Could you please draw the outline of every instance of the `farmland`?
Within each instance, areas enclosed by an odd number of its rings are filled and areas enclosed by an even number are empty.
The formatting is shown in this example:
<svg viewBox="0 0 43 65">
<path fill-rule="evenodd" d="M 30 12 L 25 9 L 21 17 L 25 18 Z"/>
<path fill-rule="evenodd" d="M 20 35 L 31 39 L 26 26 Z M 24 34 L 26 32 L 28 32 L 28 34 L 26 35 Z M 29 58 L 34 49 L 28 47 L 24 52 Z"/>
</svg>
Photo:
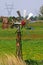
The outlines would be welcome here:
<svg viewBox="0 0 43 65">
<path fill-rule="evenodd" d="M 34 59 L 39 60 L 43 60 L 43 40 L 23 40 L 22 42 L 22 46 L 23 58 L 26 59 L 31 59 L 36 60 Z M 15 45 L 16 41 L 14 40 L 0 40 L 0 53 L 6 53 L 10 54 L 11 53 L 15 54 L 16 50 L 16 46 L 15 48 L 16 44 Z"/>
<path fill-rule="evenodd" d="M 35 22 L 37 23 L 31 23 L 28 25 L 32 27 L 32 29 L 31 30 L 24 28 L 21 30 L 22 38 L 22 43 L 21 41 L 22 45 L 22 49 L 23 59 L 26 60 L 32 59 L 33 60 L 43 60 L 43 22 L 37 22 L 39 23 Z M 16 55 L 15 51 L 16 53 L 16 33 L 17 29 L 16 28 L 12 29 L 11 28 L 7 29 L 4 29 L 0 28 L 0 56 L 4 54 L 5 53 L 9 54 L 14 53 L 12 54 Z M 0 25 L 0 27 L 1 27 L 1 26 Z"/>
</svg>

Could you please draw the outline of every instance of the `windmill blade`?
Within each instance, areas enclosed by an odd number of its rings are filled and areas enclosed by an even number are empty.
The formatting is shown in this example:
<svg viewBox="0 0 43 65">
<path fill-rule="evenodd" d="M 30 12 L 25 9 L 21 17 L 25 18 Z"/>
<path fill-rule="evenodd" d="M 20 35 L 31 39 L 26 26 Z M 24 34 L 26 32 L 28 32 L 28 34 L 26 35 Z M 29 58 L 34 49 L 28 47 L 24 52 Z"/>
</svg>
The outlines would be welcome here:
<svg viewBox="0 0 43 65">
<path fill-rule="evenodd" d="M 23 19 L 21 15 L 19 10 L 18 9 L 17 13 L 19 17 L 19 20 L 22 20 Z"/>
<path fill-rule="evenodd" d="M 20 11 L 18 9 L 17 13 L 20 18 L 21 16 Z"/>
<path fill-rule="evenodd" d="M 24 10 L 23 15 L 24 19 L 27 19 L 28 17 L 27 13 L 26 15 L 26 10 Z"/>
<path fill-rule="evenodd" d="M 28 16 L 27 20 L 31 18 L 33 15 L 31 12 Z"/>
<path fill-rule="evenodd" d="M 24 19 L 26 16 L 26 10 L 24 10 L 23 15 Z"/>
</svg>

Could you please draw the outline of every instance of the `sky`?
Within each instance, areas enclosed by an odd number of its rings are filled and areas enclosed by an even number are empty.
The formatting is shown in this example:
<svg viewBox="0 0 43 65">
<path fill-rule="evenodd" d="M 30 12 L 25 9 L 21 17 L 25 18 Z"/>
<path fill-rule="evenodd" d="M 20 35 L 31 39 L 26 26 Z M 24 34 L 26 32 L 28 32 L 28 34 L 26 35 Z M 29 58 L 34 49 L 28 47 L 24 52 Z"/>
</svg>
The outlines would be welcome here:
<svg viewBox="0 0 43 65">
<path fill-rule="evenodd" d="M 20 10 L 22 17 L 23 15 L 23 11 L 26 10 L 28 12 L 25 14 L 33 13 L 34 17 L 35 16 L 39 14 L 39 10 L 40 8 L 43 4 L 43 0 L 0 0 L 0 16 L 10 16 L 8 15 L 13 16 L 19 16 L 17 14 L 17 10 Z M 10 13 L 11 11 L 11 15 Z"/>
</svg>

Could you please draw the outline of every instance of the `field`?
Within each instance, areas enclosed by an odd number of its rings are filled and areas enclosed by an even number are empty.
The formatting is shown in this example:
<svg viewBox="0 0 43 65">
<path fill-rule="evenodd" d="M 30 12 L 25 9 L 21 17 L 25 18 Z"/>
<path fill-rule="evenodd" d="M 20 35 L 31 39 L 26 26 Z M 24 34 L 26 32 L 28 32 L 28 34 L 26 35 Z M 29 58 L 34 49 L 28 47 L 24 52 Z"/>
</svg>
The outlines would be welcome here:
<svg viewBox="0 0 43 65">
<path fill-rule="evenodd" d="M 43 59 L 43 22 L 38 22 L 34 23 L 31 23 L 28 25 L 32 27 L 32 29 L 30 30 L 26 28 L 24 28 L 21 30 L 22 38 L 22 43 L 21 41 L 22 45 L 22 49 L 23 59 L 26 60 L 31 60 L 29 59 L 34 60 L 42 61 Z M 12 54 L 16 55 L 16 33 L 17 29 L 16 28 L 12 29 L 8 28 L 10 29 L 5 29 L 5 30 L 1 28 L 0 29 L 0 57 L 4 54 L 8 53 L 6 54 Z M 43 64 L 39 64 L 42 65 L 43 65 Z M 1 27 L 1 26 L 0 25 L 0 27 Z"/>
</svg>

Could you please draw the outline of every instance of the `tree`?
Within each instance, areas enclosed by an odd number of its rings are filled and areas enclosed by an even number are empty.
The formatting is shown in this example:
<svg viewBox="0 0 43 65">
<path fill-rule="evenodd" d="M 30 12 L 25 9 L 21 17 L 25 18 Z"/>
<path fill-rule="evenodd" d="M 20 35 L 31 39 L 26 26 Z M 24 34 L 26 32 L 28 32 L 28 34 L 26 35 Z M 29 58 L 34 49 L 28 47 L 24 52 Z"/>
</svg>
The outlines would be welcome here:
<svg viewBox="0 0 43 65">
<path fill-rule="evenodd" d="M 0 22 L 2 22 L 2 18 L 0 18 Z"/>
<path fill-rule="evenodd" d="M 9 17 L 8 20 L 10 22 L 12 22 L 12 17 Z"/>
<path fill-rule="evenodd" d="M 38 20 L 43 20 L 43 15 L 42 17 L 39 13 Z"/>
<path fill-rule="evenodd" d="M 40 15 L 43 16 L 43 4 L 40 8 Z"/>
<path fill-rule="evenodd" d="M 36 21 L 37 20 L 37 16 L 32 17 L 34 16 L 32 16 L 30 19 L 33 21 Z"/>
<path fill-rule="evenodd" d="M 40 10 L 39 13 L 40 11 L 38 18 L 38 20 L 43 20 L 43 4 L 40 8 Z"/>
</svg>

